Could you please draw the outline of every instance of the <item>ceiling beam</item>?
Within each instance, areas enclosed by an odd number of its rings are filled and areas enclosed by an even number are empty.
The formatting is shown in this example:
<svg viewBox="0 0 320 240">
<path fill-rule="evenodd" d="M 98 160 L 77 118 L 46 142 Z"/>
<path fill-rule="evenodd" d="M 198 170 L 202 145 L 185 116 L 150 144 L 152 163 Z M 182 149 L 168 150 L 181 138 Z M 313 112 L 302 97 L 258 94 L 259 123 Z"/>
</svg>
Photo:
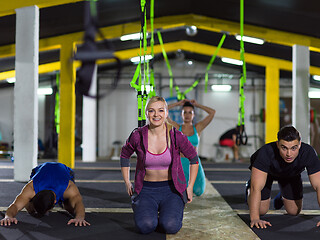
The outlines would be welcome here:
<svg viewBox="0 0 320 240">
<path fill-rule="evenodd" d="M 176 41 L 178 42 L 165 43 L 164 47 L 167 53 L 171 52 L 175 52 L 179 50 L 186 51 L 208 56 L 212 56 L 218 47 L 205 44 L 188 41 Z M 292 62 L 290 61 L 269 57 L 259 55 L 250 53 L 245 53 L 245 59 L 246 63 L 260 66 L 264 67 L 271 66 L 275 66 L 281 70 L 292 71 Z M 129 59 L 138 55 L 141 49 L 137 48 L 135 49 L 131 49 L 119 51 L 114 54 L 122 60 Z M 222 57 L 227 57 L 236 59 L 240 60 L 240 51 L 232 50 L 224 48 L 220 48 L 217 56 Z M 320 67 L 310 66 L 310 74 L 315 75 L 320 75 Z M 160 45 L 154 45 L 154 54 L 161 54 L 161 49 Z M 111 61 L 102 60 L 97 63 L 102 64 L 110 62 Z M 148 52 L 150 52 L 150 48 L 148 48 Z"/>
<path fill-rule="evenodd" d="M 178 27 L 189 25 L 194 25 L 205 30 L 217 32 L 226 32 L 232 35 L 238 34 L 240 28 L 239 23 L 192 14 L 188 14 L 186 15 L 170 16 L 157 18 L 153 21 L 155 22 L 154 27 L 156 29 L 172 29 Z M 244 34 L 249 36 L 261 38 L 269 42 L 292 47 L 292 46 L 296 44 L 310 47 L 310 51 L 315 51 L 320 52 L 320 39 L 309 36 L 302 35 L 280 31 L 244 24 Z M 100 28 L 101 31 L 107 39 L 118 38 L 123 35 L 140 31 L 140 22 L 133 22 L 129 23 Z M 44 51 L 59 48 L 61 43 L 65 41 L 64 38 L 71 38 L 75 40 L 75 42 L 81 43 L 83 36 L 83 32 L 77 32 L 48 38 L 40 39 L 39 44 L 39 51 Z M 15 55 L 15 44 L 9 44 L 11 45 L 0 46 L 0 57 L 7 57 Z M 42 2 L 52 2 L 47 0 Z M 59 2 L 64 2 L 60 0 Z"/>
<path fill-rule="evenodd" d="M 154 30 L 169 29 L 173 29 L 178 27 L 194 25 L 201 29 L 214 32 L 225 33 L 232 35 L 240 34 L 240 23 L 214 18 L 192 14 L 187 14 L 185 15 L 167 16 L 154 19 Z M 320 52 L 320 39 L 314 37 L 271 29 L 260 27 L 248 24 L 244 24 L 244 35 L 263 39 L 268 42 L 281 45 L 289 46 L 298 45 L 309 46 L 311 51 Z M 124 24 L 107 27 L 99 29 L 102 31 L 106 38 L 117 38 L 123 35 L 131 33 L 139 32 L 141 28 L 140 22 L 132 22 Z M 150 31 L 150 24 L 148 25 L 148 31 Z"/>
<path fill-rule="evenodd" d="M 40 8 L 50 7 L 65 4 L 78 2 L 84 0 L 15 0 L 11 1 L 0 1 L 0 17 L 4 17 L 3 16 L 15 14 L 15 9 L 31 6 L 36 5 Z"/>
<path fill-rule="evenodd" d="M 171 16 L 156 18 L 154 26 L 155 29 L 169 29 L 189 25 L 195 25 L 199 28 L 211 31 L 220 32 L 227 32 L 230 34 L 237 34 L 239 27 L 239 23 L 217 19 L 191 14 L 185 15 Z M 292 46 L 295 44 L 310 46 L 310 49 L 320 50 L 320 40 L 313 37 L 284 32 L 254 26 L 245 24 L 244 31 L 246 35 L 262 38 L 268 41 L 288 46 Z M 53 49 L 59 49 L 64 42 L 69 42 L 72 38 L 74 42 L 81 43 L 83 38 L 84 32 L 78 32 L 39 40 L 39 51 L 45 51 Z M 180 49 L 201 54 L 211 56 L 217 47 L 204 44 L 184 41 L 169 43 L 165 44 L 167 52 L 176 51 Z M 117 38 L 125 34 L 136 32 L 140 31 L 140 22 L 129 23 L 106 27 L 100 29 L 107 39 Z M 270 64 L 277 65 L 281 69 L 291 71 L 292 67 L 292 62 L 269 57 L 261 56 L 250 53 L 246 53 L 246 61 L 251 64 L 262 66 Z M 0 46 L 0 58 L 11 57 L 15 55 L 15 44 L 12 44 L 4 46 Z M 129 59 L 130 57 L 137 56 L 140 51 L 139 49 L 132 49 L 116 52 L 117 56 L 122 59 Z M 218 55 L 228 57 L 239 59 L 239 52 L 232 50 L 221 48 Z M 57 70 L 57 63 L 46 64 L 44 69 L 38 72 L 43 73 Z M 58 1 L 40 0 L 36 2 L 43 4 L 69 2 L 76 2 L 77 0 L 70 1 L 56 0 Z M 0 80 L 6 79 L 10 76 L 14 75 L 14 71 L 0 73 Z M 319 68 L 311 66 L 310 73 L 320 75 Z M 29 5 L 31 1 L 19 0 L 14 2 L 18 5 L 24 3 Z M 155 53 L 161 53 L 160 47 L 155 45 Z M 98 64 L 106 63 L 111 61 L 101 60 Z M 44 67 L 39 66 L 39 70 Z"/>
<path fill-rule="evenodd" d="M 281 45 L 289 46 L 298 45 L 309 46 L 311 51 L 315 51 L 320 52 L 320 39 L 314 37 L 298 34 L 276 30 L 256 26 L 248 24 L 244 24 L 244 35 L 263 39 L 268 42 Z M 218 32 L 226 32 L 232 35 L 240 34 L 240 24 L 237 22 L 228 21 L 219 19 L 196 15 L 190 14 L 192 15 L 186 16 L 190 23 L 192 23 L 199 28 L 204 30 Z"/>
<path fill-rule="evenodd" d="M 178 42 L 165 43 L 164 47 L 167 53 L 171 52 L 175 52 L 181 50 L 195 53 L 208 56 L 212 56 L 215 52 L 217 47 L 205 44 L 192 42 L 188 41 L 176 41 Z M 281 70 L 292 71 L 292 62 L 290 61 L 273 58 L 250 53 L 245 53 L 246 63 L 260 66 L 265 67 L 270 66 L 274 66 Z M 133 57 L 138 56 L 140 52 L 139 48 L 131 49 L 114 52 L 119 59 L 124 60 L 128 60 Z M 51 63 L 39 65 L 39 74 L 49 73 L 55 71 L 60 71 L 60 61 Z M 240 55 L 239 51 L 222 48 L 218 52 L 217 56 L 222 57 L 227 57 L 236 59 L 240 59 Z M 4 80 L 10 77 L 15 77 L 15 70 L 10 71 L 2 72 L 0 74 L 0 80 Z M 310 74 L 315 75 L 320 75 L 320 67 L 310 66 Z M 99 65 L 107 64 L 115 61 L 109 59 L 107 60 L 100 60 L 96 62 Z M 162 54 L 160 45 L 154 45 L 154 54 Z M 77 61 L 75 66 L 80 67 L 81 63 Z M 147 51 L 150 52 L 150 46 Z M 213 66 L 214 69 L 214 63 Z"/>
</svg>

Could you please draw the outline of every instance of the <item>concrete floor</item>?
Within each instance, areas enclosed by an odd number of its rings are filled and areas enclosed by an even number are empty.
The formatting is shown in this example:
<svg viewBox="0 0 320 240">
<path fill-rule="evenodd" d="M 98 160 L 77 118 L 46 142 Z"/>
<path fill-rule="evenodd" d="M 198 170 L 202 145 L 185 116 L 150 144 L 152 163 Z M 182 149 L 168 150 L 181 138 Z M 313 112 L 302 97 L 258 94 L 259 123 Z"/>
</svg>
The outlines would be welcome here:
<svg viewBox="0 0 320 240">
<path fill-rule="evenodd" d="M 192 204 L 187 204 L 184 214 L 183 227 L 176 235 L 167 235 L 156 232 L 148 235 L 141 235 L 135 231 L 130 201 L 123 183 L 118 161 L 99 161 L 95 163 L 83 163 L 77 161 L 75 167 L 75 179 L 83 198 L 86 209 L 86 218 L 92 225 L 85 228 L 67 226 L 66 223 L 70 217 L 64 210 L 57 208 L 47 216 L 41 219 L 35 219 L 23 211 L 17 217 L 20 221 L 17 225 L 10 227 L 0 227 L 0 239 L 105 239 L 109 236 L 113 239 L 204 239 L 242 239 L 246 240 L 255 239 L 269 239 L 273 237 L 279 239 L 310 239 L 306 236 L 313 236 L 319 232 L 315 225 L 320 218 L 314 209 L 318 209 L 315 193 L 308 184 L 307 176 L 303 175 L 305 190 L 304 213 L 296 217 L 283 215 L 283 211 L 270 211 L 266 218 L 273 222 L 273 226 L 265 230 L 249 229 L 248 224 L 248 208 L 244 200 L 245 183 L 250 175 L 247 163 L 222 163 L 202 162 L 206 173 L 207 181 L 205 193 L 200 197 L 194 197 Z M 0 210 L 4 213 L 6 209 L 25 184 L 13 181 L 13 162 L 6 160 L 0 160 L 0 180 L 1 184 L 0 199 Z M 286 221 L 296 231 L 293 238 L 287 228 L 283 226 Z M 278 185 L 274 184 L 273 196 L 277 194 Z M 134 163 L 131 173 L 131 179 L 134 179 Z"/>
</svg>

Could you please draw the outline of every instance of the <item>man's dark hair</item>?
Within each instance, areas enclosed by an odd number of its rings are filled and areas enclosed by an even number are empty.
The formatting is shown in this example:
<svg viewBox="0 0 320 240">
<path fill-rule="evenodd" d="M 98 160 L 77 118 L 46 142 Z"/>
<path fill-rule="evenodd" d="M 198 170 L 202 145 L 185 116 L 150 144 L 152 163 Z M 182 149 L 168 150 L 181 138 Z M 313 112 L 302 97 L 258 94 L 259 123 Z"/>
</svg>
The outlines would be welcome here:
<svg viewBox="0 0 320 240">
<path fill-rule="evenodd" d="M 186 101 L 182 107 L 182 108 L 187 107 L 192 107 L 194 110 L 194 105 L 188 101 Z"/>
<path fill-rule="evenodd" d="M 36 217 L 40 217 L 44 216 L 46 212 L 53 208 L 55 203 L 55 194 L 50 190 L 43 190 L 39 192 L 31 199 L 31 203 L 32 202 L 36 212 Z"/>
<path fill-rule="evenodd" d="M 301 136 L 298 130 L 297 130 L 292 126 L 286 126 L 281 128 L 277 135 L 278 141 L 283 140 L 289 142 L 296 140 L 300 141 L 301 140 Z"/>
</svg>

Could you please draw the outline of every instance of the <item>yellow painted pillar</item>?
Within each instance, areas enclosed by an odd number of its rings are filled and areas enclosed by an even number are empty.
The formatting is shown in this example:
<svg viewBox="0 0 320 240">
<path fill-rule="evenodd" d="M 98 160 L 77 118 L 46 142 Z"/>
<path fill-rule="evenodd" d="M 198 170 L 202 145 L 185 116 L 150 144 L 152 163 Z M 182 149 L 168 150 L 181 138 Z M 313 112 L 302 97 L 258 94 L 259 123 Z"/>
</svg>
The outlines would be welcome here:
<svg viewBox="0 0 320 240">
<path fill-rule="evenodd" d="M 58 161 L 62 163 L 71 168 L 74 168 L 75 146 L 75 98 L 75 92 L 76 70 L 74 62 L 72 59 L 73 52 L 75 47 L 75 45 L 71 39 L 66 41 L 61 44 L 60 55 L 61 66 L 60 75 L 60 131 L 58 141 Z"/>
<path fill-rule="evenodd" d="M 279 99 L 279 79 L 280 75 L 279 73 L 279 69 L 277 66 L 269 65 L 266 68 L 266 104 L 265 111 L 266 115 L 265 128 L 265 143 L 267 143 L 278 140 L 277 139 L 277 132 L 279 131 L 280 125 Z"/>
</svg>

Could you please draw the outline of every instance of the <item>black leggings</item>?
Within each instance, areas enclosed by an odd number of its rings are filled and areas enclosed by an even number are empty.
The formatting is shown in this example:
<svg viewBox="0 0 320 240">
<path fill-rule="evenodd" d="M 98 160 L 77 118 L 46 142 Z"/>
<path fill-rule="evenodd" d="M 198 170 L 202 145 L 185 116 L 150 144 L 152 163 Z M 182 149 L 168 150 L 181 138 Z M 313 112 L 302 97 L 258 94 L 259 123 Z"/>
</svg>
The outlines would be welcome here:
<svg viewBox="0 0 320 240">
<path fill-rule="evenodd" d="M 301 176 L 300 174 L 298 175 L 290 178 L 278 179 L 278 183 L 280 188 L 281 194 L 284 198 L 291 200 L 299 200 L 303 198 L 303 189 Z M 272 184 L 275 179 L 270 175 L 268 174 L 267 180 L 265 185 L 261 192 L 261 200 L 266 200 L 270 198 L 271 192 Z"/>
</svg>

